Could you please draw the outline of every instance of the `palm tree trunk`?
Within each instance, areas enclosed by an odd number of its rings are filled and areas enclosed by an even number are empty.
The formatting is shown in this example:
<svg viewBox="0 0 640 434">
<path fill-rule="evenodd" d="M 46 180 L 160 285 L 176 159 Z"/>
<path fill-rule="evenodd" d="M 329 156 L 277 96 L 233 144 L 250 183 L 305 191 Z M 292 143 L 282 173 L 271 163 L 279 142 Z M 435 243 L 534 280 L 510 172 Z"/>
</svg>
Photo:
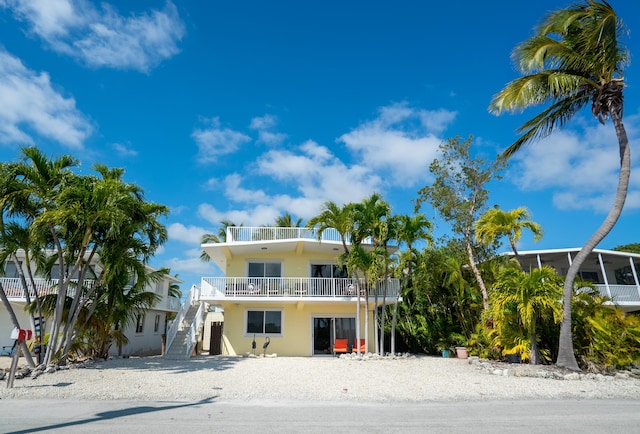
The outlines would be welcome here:
<svg viewBox="0 0 640 434">
<path fill-rule="evenodd" d="M 478 284 L 482 293 L 483 305 L 484 310 L 486 311 L 489 309 L 488 294 L 487 290 L 479 270 L 476 265 L 475 259 L 472 248 L 471 243 L 467 240 L 466 246 L 469 263 Z"/>
<path fill-rule="evenodd" d="M 536 324 L 535 316 L 532 320 L 532 323 L 530 327 L 529 333 L 531 350 L 530 355 L 530 364 L 536 365 L 539 364 L 538 350 L 535 332 Z"/>
<path fill-rule="evenodd" d="M 611 114 L 618 139 L 620 156 L 620 170 L 618 186 L 613 204 L 607 216 L 599 228 L 588 240 L 576 256 L 570 266 L 565 279 L 563 291 L 563 318 L 560 330 L 557 365 L 576 371 L 580 370 L 575 357 L 572 332 L 572 309 L 571 304 L 575 279 L 580 268 L 588 256 L 606 235 L 610 232 L 621 215 L 627 194 L 631 168 L 630 149 L 626 132 L 620 116 L 613 110 Z"/>
</svg>

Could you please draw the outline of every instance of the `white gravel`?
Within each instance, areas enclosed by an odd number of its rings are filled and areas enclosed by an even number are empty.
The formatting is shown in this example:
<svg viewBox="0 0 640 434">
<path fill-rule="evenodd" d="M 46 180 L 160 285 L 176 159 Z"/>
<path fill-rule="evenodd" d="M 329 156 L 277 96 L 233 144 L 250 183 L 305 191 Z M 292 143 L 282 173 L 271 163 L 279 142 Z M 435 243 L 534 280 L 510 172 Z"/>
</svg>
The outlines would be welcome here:
<svg viewBox="0 0 640 434">
<path fill-rule="evenodd" d="M 570 398 L 579 399 L 623 399 L 640 400 L 640 379 L 593 376 L 584 376 L 580 379 L 571 380 L 536 377 L 549 373 L 549 368 L 494 364 L 490 368 L 461 359 L 448 359 L 426 356 L 361 360 L 327 357 L 301 358 L 279 357 L 256 358 L 199 356 L 186 361 L 165 360 L 160 356 L 99 361 L 82 368 L 73 368 L 15 380 L 13 389 L 6 388 L 6 379 L 0 383 L 0 399 L 135 400 L 199 400 L 212 397 L 219 401 L 276 401 L 281 400 L 387 402 L 418 402 L 422 401 L 552 399 Z"/>
</svg>

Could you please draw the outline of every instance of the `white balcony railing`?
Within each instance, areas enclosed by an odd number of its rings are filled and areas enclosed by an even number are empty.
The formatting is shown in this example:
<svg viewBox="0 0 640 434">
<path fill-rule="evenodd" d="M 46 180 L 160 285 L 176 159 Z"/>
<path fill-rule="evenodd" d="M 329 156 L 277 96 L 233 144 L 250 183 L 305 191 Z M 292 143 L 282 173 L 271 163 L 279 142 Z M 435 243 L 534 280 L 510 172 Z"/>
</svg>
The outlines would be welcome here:
<svg viewBox="0 0 640 434">
<path fill-rule="evenodd" d="M 33 286 L 28 280 L 27 282 L 29 289 L 29 296 L 34 299 L 36 289 L 39 296 L 58 293 L 57 292 L 58 279 L 51 279 L 35 278 Z M 12 298 L 25 299 L 25 293 L 20 278 L 10 278 L 2 277 L 0 280 L 8 298 Z M 75 286 L 72 284 L 77 283 L 77 280 L 71 280 L 71 284 L 68 289 L 67 294 L 72 297 L 75 293 Z M 84 283 L 85 287 L 90 288 L 94 285 L 94 280 L 85 280 Z"/>
<path fill-rule="evenodd" d="M 358 288 L 363 296 L 368 293 L 369 297 L 383 296 L 396 298 L 400 290 L 400 284 L 398 279 L 388 279 L 385 292 L 384 279 L 372 284 L 366 284 L 363 279 L 357 280 L 349 278 L 257 278 L 235 277 L 202 277 L 199 300 L 216 300 L 240 297 L 279 298 L 285 297 L 304 298 L 347 298 L 356 297 Z"/>
<path fill-rule="evenodd" d="M 303 239 L 318 240 L 319 230 L 312 228 L 290 227 L 226 227 L 226 242 L 237 242 L 266 241 L 276 240 Z M 320 241 L 329 241 L 340 242 L 341 238 L 339 232 L 332 227 L 323 231 Z M 372 244 L 372 240 L 368 238 L 362 243 L 367 244 Z M 349 242 L 349 236 L 347 236 L 345 241 Z"/>
<path fill-rule="evenodd" d="M 21 282 L 19 278 L 12 278 L 0 277 L 0 281 L 8 298 L 13 299 L 25 300 L 25 293 Z M 58 279 L 51 280 L 40 278 L 34 280 L 36 290 L 40 297 L 51 294 L 56 294 L 58 290 L 57 286 Z M 173 297 L 166 297 L 156 304 L 156 308 L 172 311 L 178 311 L 180 307 L 180 299 Z M 77 280 L 72 280 L 67 292 L 68 296 L 73 297 L 75 293 Z M 32 300 L 35 298 L 35 291 L 32 285 L 28 282 L 29 290 L 29 295 Z M 90 288 L 94 285 L 94 280 L 84 280 L 85 288 Z"/>
<path fill-rule="evenodd" d="M 601 284 L 597 284 L 596 287 L 600 294 L 611 298 L 614 303 L 636 304 L 640 305 L 640 286 L 632 285 L 623 285 L 613 284 L 607 285 Z"/>
</svg>

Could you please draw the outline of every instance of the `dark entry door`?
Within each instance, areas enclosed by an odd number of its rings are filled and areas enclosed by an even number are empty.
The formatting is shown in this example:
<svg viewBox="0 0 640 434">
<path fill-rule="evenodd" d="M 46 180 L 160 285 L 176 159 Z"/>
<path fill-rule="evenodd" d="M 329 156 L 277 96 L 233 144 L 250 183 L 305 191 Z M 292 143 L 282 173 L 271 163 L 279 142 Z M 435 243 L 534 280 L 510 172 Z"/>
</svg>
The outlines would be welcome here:
<svg viewBox="0 0 640 434">
<path fill-rule="evenodd" d="M 210 341 L 209 346 L 210 349 L 209 354 L 212 355 L 218 355 L 222 354 L 222 346 L 223 322 L 212 322 L 211 325 Z"/>
</svg>

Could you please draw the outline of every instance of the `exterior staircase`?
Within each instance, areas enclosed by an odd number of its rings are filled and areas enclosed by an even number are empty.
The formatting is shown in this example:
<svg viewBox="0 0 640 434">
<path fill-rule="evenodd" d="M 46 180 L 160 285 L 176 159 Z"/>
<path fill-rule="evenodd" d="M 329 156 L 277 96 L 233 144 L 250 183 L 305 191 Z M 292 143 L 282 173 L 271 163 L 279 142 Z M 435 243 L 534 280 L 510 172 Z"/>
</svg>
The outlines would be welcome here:
<svg viewBox="0 0 640 434">
<path fill-rule="evenodd" d="M 204 318 L 204 303 L 192 303 L 188 299 L 178 313 L 171 328 L 167 334 L 167 343 L 164 356 L 165 359 L 182 360 L 189 359 L 198 341 L 198 337 L 201 324 Z"/>
</svg>

